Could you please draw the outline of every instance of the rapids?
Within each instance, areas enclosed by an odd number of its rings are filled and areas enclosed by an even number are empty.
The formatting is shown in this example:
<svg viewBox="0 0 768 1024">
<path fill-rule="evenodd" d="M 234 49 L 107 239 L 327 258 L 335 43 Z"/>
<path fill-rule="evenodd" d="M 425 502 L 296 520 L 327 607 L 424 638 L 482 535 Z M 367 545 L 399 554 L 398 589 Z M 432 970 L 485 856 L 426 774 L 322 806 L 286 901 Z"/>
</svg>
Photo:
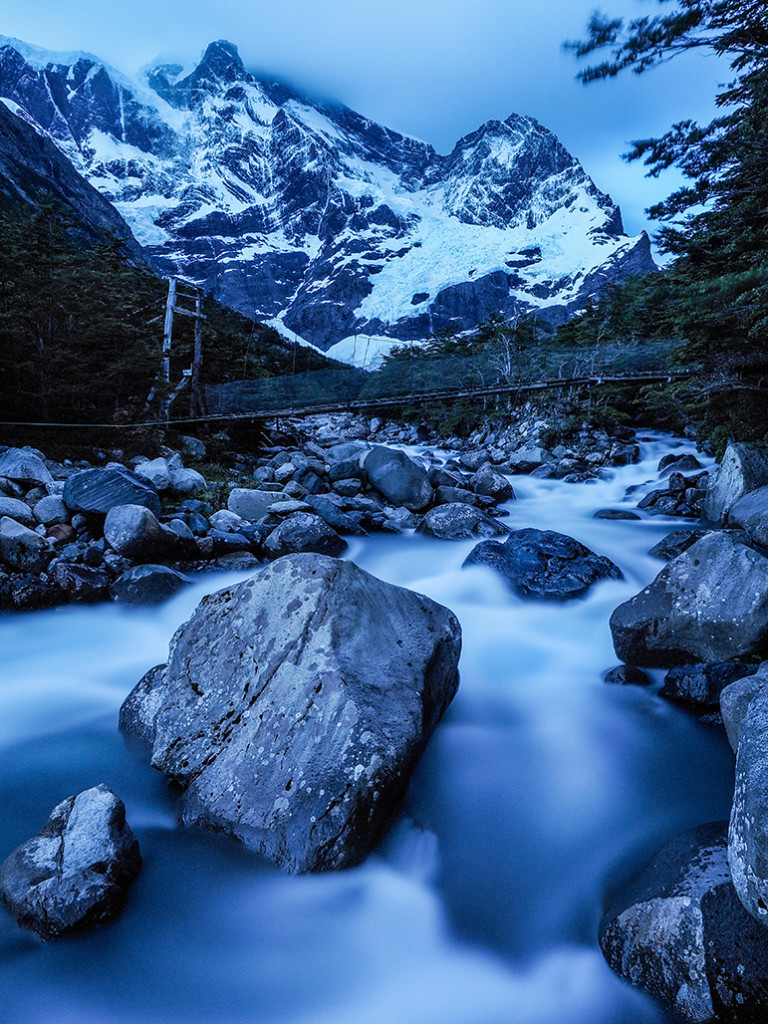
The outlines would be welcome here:
<svg viewBox="0 0 768 1024">
<path fill-rule="evenodd" d="M 676 832 L 729 814 L 734 761 L 724 737 L 644 688 L 605 685 L 601 673 L 616 664 L 607 621 L 614 607 L 644 586 L 663 566 L 647 550 L 677 523 L 658 517 L 635 521 L 594 520 L 599 507 L 635 507 L 625 488 L 655 480 L 658 458 L 680 442 L 650 432 L 642 435 L 642 461 L 591 485 L 512 477 L 519 500 L 508 503 L 508 526 L 550 528 L 571 535 L 622 567 L 624 580 L 600 582 L 584 599 L 562 605 L 519 601 L 487 567 L 459 568 L 475 542 L 447 542 L 410 535 L 354 539 L 347 556 L 382 579 L 425 593 L 450 607 L 461 620 L 464 641 L 459 692 L 417 768 L 399 821 L 377 853 L 359 868 L 331 875 L 292 877 L 246 853 L 229 839 L 176 828 L 173 792 L 116 728 L 118 707 L 143 672 L 165 659 L 170 636 L 205 594 L 244 576 L 206 576 L 161 608 L 138 610 L 103 604 L 0 617 L 0 859 L 40 829 L 56 802 L 102 781 L 123 798 L 146 863 L 121 919 L 90 934 L 46 944 L 19 930 L 8 913 L 0 910 L 0 1024 L 648 1024 L 666 1020 L 660 1010 L 611 974 L 597 947 L 596 934 L 604 894 Z"/>
</svg>

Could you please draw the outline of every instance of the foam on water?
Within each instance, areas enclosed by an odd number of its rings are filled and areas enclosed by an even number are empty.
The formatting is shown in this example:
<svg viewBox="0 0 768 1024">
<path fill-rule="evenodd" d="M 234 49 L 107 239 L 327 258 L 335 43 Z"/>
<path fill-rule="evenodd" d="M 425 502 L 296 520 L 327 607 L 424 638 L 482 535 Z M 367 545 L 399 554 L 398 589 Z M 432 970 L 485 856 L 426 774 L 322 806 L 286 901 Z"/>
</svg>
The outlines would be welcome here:
<svg viewBox="0 0 768 1024">
<path fill-rule="evenodd" d="M 679 830 L 728 814 L 733 760 L 721 735 L 704 728 L 647 689 L 605 686 L 601 673 L 616 663 L 607 622 L 613 608 L 648 582 L 662 566 L 646 552 L 672 526 L 668 520 L 593 520 L 597 508 L 635 505 L 623 496 L 626 486 L 655 480 L 658 457 L 670 448 L 670 440 L 650 434 L 640 465 L 623 467 L 598 484 L 573 485 L 516 476 L 517 501 L 508 503 L 510 527 L 552 528 L 575 537 L 621 566 L 624 579 L 600 583 L 582 600 L 559 605 L 519 600 L 488 568 L 460 569 L 474 542 L 443 542 L 411 535 L 355 539 L 349 556 L 373 574 L 446 603 L 460 617 L 464 636 L 460 690 L 416 771 L 400 820 L 378 853 L 357 869 L 319 877 L 289 877 L 219 837 L 176 829 L 174 794 L 116 729 L 118 705 L 145 670 L 165 659 L 169 639 L 204 594 L 243 576 L 207 577 L 160 609 L 132 610 L 99 605 L 0 618 L 3 673 L 0 679 L 0 858 L 40 828 L 56 801 L 103 781 L 123 797 L 146 862 L 123 917 L 100 931 L 47 946 L 19 931 L 7 914 L 0 915 L 0 984 L 3 1024 L 483 1024 L 647 1024 L 664 1019 L 651 1004 L 611 975 L 595 945 L 604 890 Z"/>
</svg>

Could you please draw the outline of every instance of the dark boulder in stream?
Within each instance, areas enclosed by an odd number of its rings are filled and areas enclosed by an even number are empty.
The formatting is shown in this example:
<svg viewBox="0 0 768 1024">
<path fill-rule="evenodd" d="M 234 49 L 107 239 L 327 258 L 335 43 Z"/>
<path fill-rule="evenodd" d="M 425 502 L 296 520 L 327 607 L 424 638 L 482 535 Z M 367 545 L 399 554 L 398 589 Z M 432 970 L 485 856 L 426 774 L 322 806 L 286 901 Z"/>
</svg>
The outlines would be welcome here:
<svg viewBox="0 0 768 1024">
<path fill-rule="evenodd" d="M 38 835 L 18 847 L 5 861 L 0 869 L 0 898 L 21 925 L 34 931 L 45 939 L 52 939 L 112 919 L 124 908 L 128 888 L 141 871 L 142 863 L 138 842 L 126 823 L 124 803 L 103 784 L 62 801 L 53 811 L 47 823 Z"/>
<path fill-rule="evenodd" d="M 665 845 L 643 871 L 617 895 L 604 916 L 600 930 L 600 946 L 612 969 L 663 1004 L 679 1020 L 698 1024 L 713 1021 L 753 1024 L 765 1020 L 765 1009 L 768 1004 L 768 930 L 747 913 L 737 897 L 729 873 L 726 822 L 707 824 L 677 836 Z"/>
<path fill-rule="evenodd" d="M 639 666 L 668 667 L 693 662 L 722 662 L 760 653 L 768 648 L 768 558 L 726 532 L 716 532 L 701 539 L 662 570 L 651 584 L 615 610 L 610 621 L 616 652 L 622 660 Z"/>
<path fill-rule="evenodd" d="M 475 547 L 465 561 L 464 565 L 486 565 L 498 572 L 520 597 L 560 601 L 582 596 L 593 584 L 602 579 L 622 577 L 619 568 L 607 558 L 598 555 L 571 537 L 552 531 L 542 531 L 534 529 L 523 529 L 512 532 L 505 542 L 483 541 Z"/>
<path fill-rule="evenodd" d="M 457 688 L 461 626 L 450 611 L 425 597 L 378 580 L 351 563 L 316 554 L 295 554 L 279 559 L 245 582 L 207 597 L 172 639 L 168 664 L 141 681 L 122 707 L 121 722 L 125 728 L 153 741 L 152 764 L 184 787 L 183 822 L 234 835 L 250 848 L 294 872 L 343 868 L 360 861 L 377 842 L 403 795 L 410 773 Z"/>
</svg>

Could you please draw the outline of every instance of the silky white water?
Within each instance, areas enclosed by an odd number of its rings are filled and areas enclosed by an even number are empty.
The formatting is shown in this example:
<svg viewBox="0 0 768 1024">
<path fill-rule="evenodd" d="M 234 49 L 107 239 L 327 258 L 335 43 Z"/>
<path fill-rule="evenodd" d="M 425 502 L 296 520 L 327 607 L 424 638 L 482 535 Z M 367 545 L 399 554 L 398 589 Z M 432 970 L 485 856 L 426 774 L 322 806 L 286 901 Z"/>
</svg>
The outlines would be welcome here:
<svg viewBox="0 0 768 1024">
<path fill-rule="evenodd" d="M 506 522 L 511 529 L 533 526 L 567 533 L 619 564 L 625 579 L 600 583 L 583 599 L 562 604 L 521 601 L 487 568 L 460 569 L 474 542 L 446 542 L 409 535 L 354 539 L 347 556 L 378 577 L 426 594 L 454 610 L 464 630 L 460 689 L 414 775 L 401 818 L 379 851 L 359 868 L 331 875 L 292 877 L 246 853 L 233 840 L 176 828 L 174 796 L 143 753 L 117 731 L 118 706 L 145 670 L 164 660 L 171 635 L 206 593 L 244 576 L 208 576 L 158 610 L 128 610 L 108 605 L 0 617 L 0 860 L 41 828 L 56 802 L 103 781 L 125 800 L 129 822 L 139 839 L 146 864 L 120 920 L 88 934 L 46 945 L 19 929 L 6 911 L 0 911 L 0 1024 L 550 1024 L 648 1024 L 666 1019 L 651 1003 L 611 975 L 596 944 L 604 892 L 642 864 L 669 836 L 701 822 L 728 817 L 734 761 L 723 736 L 644 688 L 608 686 L 600 676 L 617 662 L 607 625 L 611 610 L 646 584 L 663 566 L 646 552 L 676 524 L 672 520 L 612 521 L 591 518 L 602 507 L 634 507 L 637 496 L 623 497 L 628 486 L 657 480 L 656 462 L 675 442 L 647 434 L 641 464 L 616 469 L 609 480 L 577 485 L 517 476 Z"/>
</svg>

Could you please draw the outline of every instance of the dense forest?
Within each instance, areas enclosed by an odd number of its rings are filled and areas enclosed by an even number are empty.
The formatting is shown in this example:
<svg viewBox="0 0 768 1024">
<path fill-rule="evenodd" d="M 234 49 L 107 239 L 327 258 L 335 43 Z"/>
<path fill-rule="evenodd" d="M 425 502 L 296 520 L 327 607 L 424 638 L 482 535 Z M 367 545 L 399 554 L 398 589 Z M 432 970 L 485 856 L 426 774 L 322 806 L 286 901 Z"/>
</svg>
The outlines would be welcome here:
<svg viewBox="0 0 768 1024">
<path fill-rule="evenodd" d="M 66 210 L 54 201 L 43 199 L 37 207 L 14 205 L 0 209 L 0 402 L 4 421 L 126 423 L 157 416 L 163 388 L 156 389 L 154 402 L 147 406 L 147 398 L 160 370 L 167 283 L 145 267 L 137 267 L 126 261 L 120 242 L 106 237 L 102 244 L 85 245 Z M 205 323 L 201 380 L 202 384 L 273 376 L 328 367 L 331 362 L 311 349 L 302 349 L 298 365 L 294 347 L 286 344 L 277 332 L 227 309 L 208 296 L 204 303 Z M 189 318 L 175 317 L 170 381 L 178 381 L 192 360 L 193 324 Z M 189 415 L 189 392 L 182 392 L 173 407 L 173 416 Z"/>
</svg>

